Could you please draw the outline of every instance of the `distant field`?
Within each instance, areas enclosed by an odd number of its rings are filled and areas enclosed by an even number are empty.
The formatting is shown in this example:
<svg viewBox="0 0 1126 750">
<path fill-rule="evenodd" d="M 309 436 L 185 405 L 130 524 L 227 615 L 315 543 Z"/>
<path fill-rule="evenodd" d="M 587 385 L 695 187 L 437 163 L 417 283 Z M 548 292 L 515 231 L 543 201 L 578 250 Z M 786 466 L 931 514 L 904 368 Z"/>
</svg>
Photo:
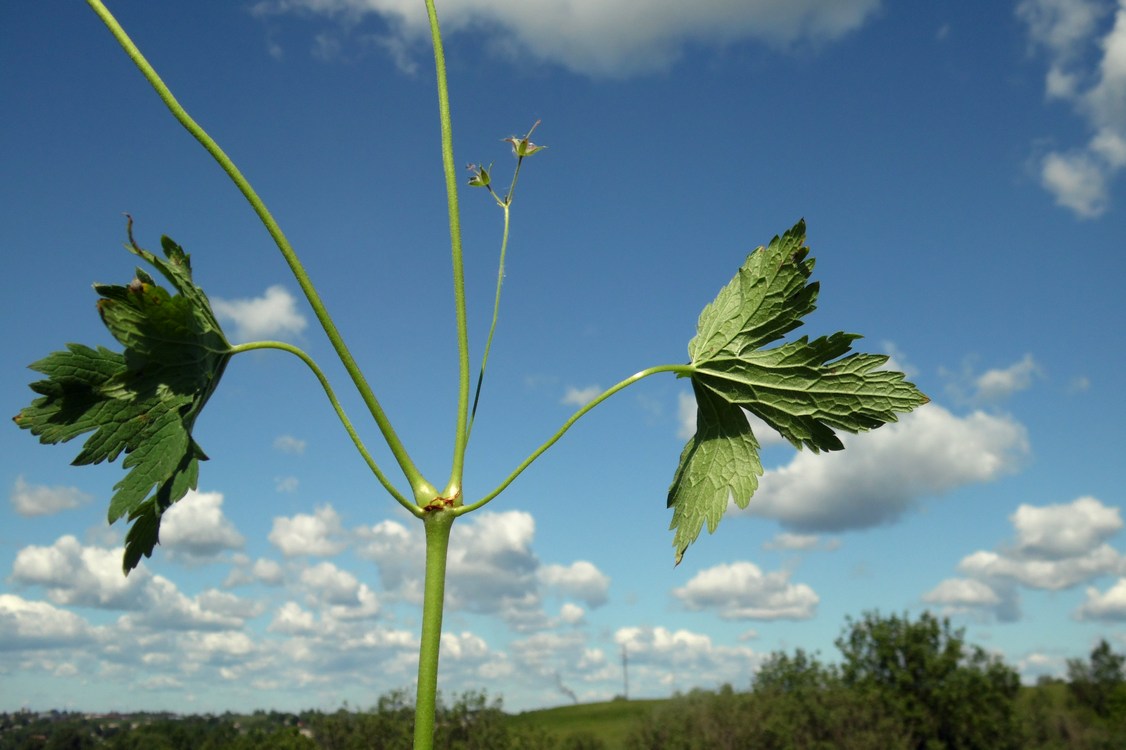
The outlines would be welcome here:
<svg viewBox="0 0 1126 750">
<path fill-rule="evenodd" d="M 510 726 L 517 728 L 535 727 L 559 738 L 578 732 L 586 732 L 604 741 L 609 750 L 621 750 L 624 746 L 626 736 L 642 717 L 646 716 L 654 707 L 666 702 L 659 699 L 649 700 L 617 700 L 608 702 L 566 706 L 526 712 L 510 716 Z"/>
</svg>

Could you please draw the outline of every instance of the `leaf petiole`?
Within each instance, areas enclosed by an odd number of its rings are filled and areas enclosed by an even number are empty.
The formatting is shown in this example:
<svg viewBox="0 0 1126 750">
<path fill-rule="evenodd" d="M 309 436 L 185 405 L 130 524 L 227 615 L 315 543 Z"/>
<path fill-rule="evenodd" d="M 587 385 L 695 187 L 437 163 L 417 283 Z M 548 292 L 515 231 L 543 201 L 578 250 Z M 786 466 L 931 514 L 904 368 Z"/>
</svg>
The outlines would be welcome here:
<svg viewBox="0 0 1126 750">
<path fill-rule="evenodd" d="M 229 351 L 233 354 L 256 350 L 271 349 L 283 351 L 295 356 L 307 365 L 321 385 L 336 414 L 355 446 L 374 475 L 392 497 L 407 510 L 420 519 L 424 513 L 416 502 L 408 499 L 394 486 L 380 468 L 359 436 L 335 394 L 325 374 L 311 357 L 301 349 L 285 342 L 277 341 L 256 341 L 233 346 Z"/>
<path fill-rule="evenodd" d="M 513 470 L 511 474 L 491 492 L 473 503 L 455 508 L 454 512 L 459 515 L 473 511 L 485 505 L 500 494 L 541 455 L 553 445 L 584 415 L 610 397 L 629 386 L 647 377 L 660 373 L 670 372 L 682 377 L 692 375 L 696 370 L 691 364 L 656 366 L 640 371 L 609 388 L 581 407 L 567 419 L 557 431 Z"/>
</svg>

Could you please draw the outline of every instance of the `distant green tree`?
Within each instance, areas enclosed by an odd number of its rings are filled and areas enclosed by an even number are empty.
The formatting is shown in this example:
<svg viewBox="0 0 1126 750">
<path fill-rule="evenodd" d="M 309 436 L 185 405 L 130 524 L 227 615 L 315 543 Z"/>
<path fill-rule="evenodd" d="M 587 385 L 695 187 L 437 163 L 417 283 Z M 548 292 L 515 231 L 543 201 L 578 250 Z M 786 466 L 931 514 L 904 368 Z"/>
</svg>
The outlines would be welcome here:
<svg viewBox="0 0 1126 750">
<path fill-rule="evenodd" d="M 54 731 L 44 746 L 46 750 L 87 750 L 97 747 L 97 743 L 88 727 L 79 722 L 71 722 Z"/>
<path fill-rule="evenodd" d="M 501 698 L 494 698 L 491 702 L 485 691 L 468 691 L 457 697 L 449 708 L 440 703 L 438 707 L 434 747 L 446 750 L 494 750 L 510 746 Z"/>
<path fill-rule="evenodd" d="M 1007 750 L 1021 747 L 1020 729 L 1015 713 L 1015 700 L 1021 686 L 1016 671 L 977 646 L 966 647 L 963 629 L 953 630 L 948 619 L 939 620 L 927 611 L 915 622 L 906 615 L 885 617 L 870 611 L 859 622 L 849 618 L 844 634 L 835 642 L 842 653 L 841 677 L 844 685 L 859 692 L 902 721 L 910 739 L 909 746 L 918 750 Z"/>
<path fill-rule="evenodd" d="M 1069 691 L 1074 701 L 1080 705 L 1090 709 L 1098 716 L 1105 719 L 1115 714 L 1124 714 L 1126 707 L 1126 656 L 1113 652 L 1104 638 L 1092 651 L 1088 661 L 1077 659 L 1069 659 L 1067 663 Z"/>
</svg>

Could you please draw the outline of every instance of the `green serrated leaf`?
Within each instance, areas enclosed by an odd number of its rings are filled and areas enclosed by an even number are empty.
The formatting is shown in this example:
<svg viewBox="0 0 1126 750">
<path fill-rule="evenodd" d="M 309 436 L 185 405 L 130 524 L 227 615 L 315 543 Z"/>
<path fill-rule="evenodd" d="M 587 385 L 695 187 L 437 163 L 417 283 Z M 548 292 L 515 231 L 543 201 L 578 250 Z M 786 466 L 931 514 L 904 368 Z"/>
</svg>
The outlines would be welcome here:
<svg viewBox="0 0 1126 750">
<path fill-rule="evenodd" d="M 675 529 L 676 564 L 680 562 L 685 550 L 698 536 L 706 520 L 709 532 L 714 532 L 731 499 L 744 508 L 758 486 L 758 477 L 764 472 L 758 455 L 759 445 L 742 411 L 694 381 L 693 386 L 697 401 L 697 430 L 683 451 L 668 497 L 668 507 L 674 508 L 670 529 Z"/>
<path fill-rule="evenodd" d="M 131 239 L 127 248 L 153 265 L 176 288 L 173 295 L 141 268 L 128 286 L 94 285 L 100 297 L 97 308 L 110 333 L 125 347 L 121 353 L 74 344 L 33 364 L 31 368 L 49 377 L 30 385 L 40 396 L 13 419 L 46 444 L 62 443 L 91 432 L 73 463 L 79 465 L 113 461 L 124 452 L 126 476 L 115 485 L 107 516 L 111 523 L 125 515 L 134 524 L 126 538 L 125 573 L 137 565 L 141 556 L 149 556 L 159 539 L 160 518 L 164 511 L 198 484 L 199 461 L 207 458 L 191 435 L 196 419 L 217 385 L 232 353 L 203 292 L 192 282 L 188 254 L 166 237 L 161 239 L 166 261 L 137 246 Z"/>
<path fill-rule="evenodd" d="M 731 499 L 745 508 L 762 472 L 757 445 L 741 409 L 751 411 L 793 444 L 819 452 L 844 448 L 835 431 L 863 432 L 897 420 L 897 414 L 909 412 L 930 400 L 899 372 L 878 369 L 887 362 L 887 356 L 849 352 L 857 334 L 837 333 L 810 341 L 807 336 L 771 349 L 760 349 L 803 324 L 800 318 L 814 309 L 819 284 L 809 281 L 814 265 L 805 245 L 805 224 L 800 222 L 782 236 L 751 253 L 735 277 L 700 314 L 697 334 L 689 344 L 693 388 L 698 406 L 697 431 L 684 450 L 668 496 L 677 564 L 706 521 L 710 532 L 716 528 Z"/>
<path fill-rule="evenodd" d="M 805 246 L 805 226 L 804 219 L 780 237 L 775 236 L 768 246 L 759 248 L 752 252 L 734 278 L 702 312 L 697 325 L 698 333 L 689 343 L 689 357 L 694 362 L 709 360 L 724 351 L 736 357 L 776 340 L 802 324 L 801 317 L 814 310 L 819 287 L 818 283 L 807 283 L 814 267 L 814 260 L 806 258 L 809 248 Z"/>
</svg>

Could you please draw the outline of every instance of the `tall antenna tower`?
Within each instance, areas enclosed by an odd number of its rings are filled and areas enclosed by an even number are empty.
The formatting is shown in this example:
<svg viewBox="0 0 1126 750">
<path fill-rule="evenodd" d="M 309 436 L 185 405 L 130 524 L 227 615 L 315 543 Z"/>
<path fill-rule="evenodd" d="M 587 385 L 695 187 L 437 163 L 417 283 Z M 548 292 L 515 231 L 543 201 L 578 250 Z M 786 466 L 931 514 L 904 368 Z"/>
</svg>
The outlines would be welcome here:
<svg viewBox="0 0 1126 750">
<path fill-rule="evenodd" d="M 628 666 L 628 657 L 627 646 L 623 642 L 622 649 L 622 661 L 623 675 L 624 691 L 623 696 L 625 700 L 629 700 L 629 689 Z"/>
</svg>

